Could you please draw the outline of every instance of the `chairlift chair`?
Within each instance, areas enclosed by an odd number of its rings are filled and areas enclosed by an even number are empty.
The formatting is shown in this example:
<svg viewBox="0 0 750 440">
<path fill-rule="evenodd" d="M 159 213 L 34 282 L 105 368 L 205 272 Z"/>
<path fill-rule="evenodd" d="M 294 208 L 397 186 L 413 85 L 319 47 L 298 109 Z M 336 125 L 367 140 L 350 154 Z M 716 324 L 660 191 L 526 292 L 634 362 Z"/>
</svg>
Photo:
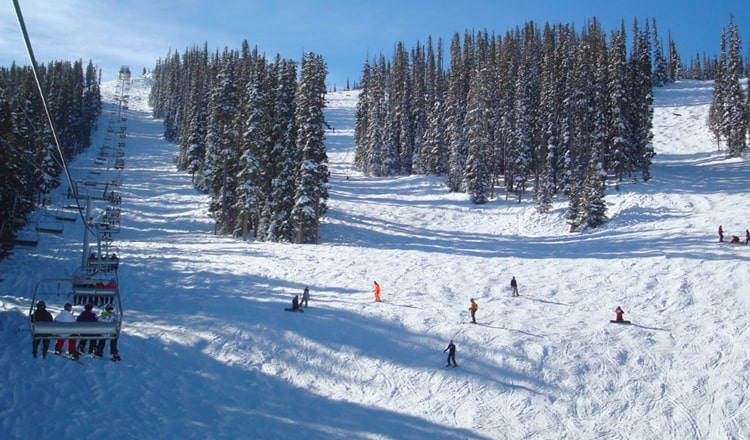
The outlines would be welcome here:
<svg viewBox="0 0 750 440">
<path fill-rule="evenodd" d="M 51 311 L 57 310 L 61 311 L 63 303 L 70 302 L 78 306 L 88 303 L 75 303 L 75 297 L 74 280 L 66 279 L 46 279 L 38 282 L 33 295 L 29 311 L 30 330 L 33 339 L 56 339 L 72 337 L 84 339 L 105 339 L 109 340 L 118 338 L 121 330 L 123 311 L 118 289 L 114 294 L 92 293 L 91 296 L 96 302 L 89 302 L 96 307 L 103 307 L 107 304 L 111 304 L 116 308 L 118 320 L 111 322 L 33 322 L 32 317 L 35 309 L 39 301 L 44 301 Z"/>
</svg>

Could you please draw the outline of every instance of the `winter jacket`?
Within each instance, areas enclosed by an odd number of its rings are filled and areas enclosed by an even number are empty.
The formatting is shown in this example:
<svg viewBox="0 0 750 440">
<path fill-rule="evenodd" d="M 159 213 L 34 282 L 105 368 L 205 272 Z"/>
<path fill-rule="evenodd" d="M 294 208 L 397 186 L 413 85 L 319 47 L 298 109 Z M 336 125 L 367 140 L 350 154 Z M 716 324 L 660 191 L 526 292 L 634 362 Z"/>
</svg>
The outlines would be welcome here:
<svg viewBox="0 0 750 440">
<path fill-rule="evenodd" d="M 76 318 L 71 311 L 63 310 L 57 316 L 54 320 L 54 321 L 59 322 L 76 322 Z"/>
<path fill-rule="evenodd" d="M 444 352 L 448 351 L 451 355 L 455 354 L 456 350 L 456 348 L 455 344 L 451 342 L 448 346 L 443 352 Z"/>
<path fill-rule="evenodd" d="M 96 314 L 89 310 L 84 310 L 84 311 L 80 313 L 76 320 L 78 322 L 98 322 L 98 319 Z"/>
<path fill-rule="evenodd" d="M 76 318 L 71 311 L 63 310 L 55 317 L 54 321 L 58 322 L 69 323 L 76 322 Z M 71 335 L 69 334 L 61 334 L 58 336 L 63 337 L 67 337 Z"/>
<path fill-rule="evenodd" d="M 615 310 L 616 316 L 616 320 L 618 321 L 622 321 L 623 319 L 624 311 L 619 307 Z"/>
<path fill-rule="evenodd" d="M 32 322 L 51 322 L 53 321 L 53 317 L 50 312 L 49 312 L 45 309 L 41 309 L 37 308 L 33 314 L 31 318 Z"/>
<path fill-rule="evenodd" d="M 471 304 L 469 310 L 476 312 L 478 309 L 478 304 L 476 302 L 472 301 L 471 300 Z"/>
<path fill-rule="evenodd" d="M 117 319 L 117 314 L 113 312 L 111 312 L 105 310 L 105 311 L 101 312 L 99 316 L 99 321 L 104 322 L 115 322 Z"/>
</svg>

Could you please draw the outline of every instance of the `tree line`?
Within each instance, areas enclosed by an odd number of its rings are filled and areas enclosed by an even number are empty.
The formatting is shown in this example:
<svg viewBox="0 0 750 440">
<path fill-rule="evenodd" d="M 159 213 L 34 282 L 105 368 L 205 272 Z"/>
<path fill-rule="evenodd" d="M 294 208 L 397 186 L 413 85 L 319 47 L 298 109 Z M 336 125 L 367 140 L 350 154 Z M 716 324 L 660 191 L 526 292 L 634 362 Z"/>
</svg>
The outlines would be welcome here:
<svg viewBox="0 0 750 440">
<path fill-rule="evenodd" d="M 25 218 L 35 207 L 44 204 L 48 193 L 60 183 L 59 178 L 63 165 L 60 155 L 69 160 L 90 146 L 91 133 L 95 128 L 101 109 L 101 100 L 97 70 L 90 60 L 85 70 L 81 60 L 75 62 L 57 61 L 38 66 L 39 81 L 47 99 L 48 107 L 62 152 L 57 151 L 31 67 L 19 67 L 14 64 L 7 68 L 0 68 L 0 177 L 0 198 L 1 240 L 12 239 L 13 232 L 25 224 Z"/>
<path fill-rule="evenodd" d="M 191 173 L 195 187 L 211 196 L 208 210 L 215 223 L 215 233 L 247 238 L 251 233 L 257 240 L 317 244 L 320 219 L 325 212 L 328 195 L 328 161 L 324 141 L 324 131 L 327 125 L 324 115 L 327 67 L 322 57 L 310 52 L 304 54 L 300 63 L 278 56 L 271 60 L 244 41 L 240 50 L 209 51 L 206 44 L 188 49 L 181 55 L 177 51 L 156 62 L 150 99 L 155 117 L 164 119 L 165 138 L 179 145 L 176 163 L 178 169 Z"/>
<path fill-rule="evenodd" d="M 408 50 L 398 42 L 391 61 L 383 57 L 364 65 L 355 123 L 355 165 L 367 175 L 424 174 L 443 176 L 450 191 L 466 191 L 473 203 L 482 204 L 497 196 L 498 186 L 521 201 L 528 192 L 541 212 L 549 211 L 554 195 L 565 194 L 569 202 L 567 217 L 571 230 L 598 226 L 606 220 L 604 193 L 607 178 L 619 183 L 625 179 L 651 179 L 649 170 L 654 153 L 651 142 L 652 84 L 673 82 L 679 68 L 679 58 L 668 60 L 656 53 L 660 69 L 655 71 L 652 43 L 656 38 L 656 26 L 634 24 L 630 52 L 626 47 L 625 23 L 607 37 L 596 19 L 590 20 L 580 34 L 570 24 L 545 25 L 542 30 L 532 21 L 499 37 L 483 32 L 455 34 L 449 46 L 450 66 L 444 71 L 442 41 L 433 46 L 432 40 Z"/>
</svg>

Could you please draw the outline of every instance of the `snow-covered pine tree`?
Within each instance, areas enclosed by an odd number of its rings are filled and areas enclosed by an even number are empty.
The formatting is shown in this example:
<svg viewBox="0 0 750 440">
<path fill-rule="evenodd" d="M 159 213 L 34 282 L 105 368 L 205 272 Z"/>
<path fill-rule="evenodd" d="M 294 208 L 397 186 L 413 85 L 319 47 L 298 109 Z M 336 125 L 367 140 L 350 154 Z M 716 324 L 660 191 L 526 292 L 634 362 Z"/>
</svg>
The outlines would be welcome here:
<svg viewBox="0 0 750 440">
<path fill-rule="evenodd" d="M 353 161 L 356 168 L 367 175 L 371 174 L 371 170 L 370 163 L 368 159 L 371 155 L 371 147 L 368 141 L 368 137 L 371 121 L 369 121 L 371 97 L 371 70 L 368 60 L 363 65 L 361 77 L 359 97 L 356 105 L 353 140 L 355 148 Z"/>
<path fill-rule="evenodd" d="M 740 157 L 747 148 L 747 136 L 750 114 L 747 97 L 740 82 L 744 67 L 742 60 L 739 30 L 732 14 L 728 29 L 728 42 L 724 83 L 724 108 L 726 124 L 725 130 L 727 145 L 727 154 L 731 157 Z"/>
<path fill-rule="evenodd" d="M 608 63 L 609 93 L 608 100 L 610 116 L 609 134 L 610 132 L 609 163 L 608 168 L 614 175 L 618 182 L 622 181 L 626 173 L 633 169 L 633 165 L 630 161 L 631 157 L 628 153 L 631 147 L 628 143 L 630 139 L 628 134 L 630 131 L 628 113 L 630 106 L 629 100 L 630 96 L 627 89 L 628 77 L 628 70 L 625 37 L 624 21 L 619 30 L 612 33 L 610 40 Z"/>
<path fill-rule="evenodd" d="M 462 53 L 460 36 L 457 32 L 451 41 L 450 52 L 450 70 L 445 112 L 446 112 L 445 125 L 449 150 L 448 161 L 448 170 L 446 184 L 449 190 L 455 192 L 462 190 L 463 174 L 466 163 L 466 142 L 463 125 L 466 109 L 466 97 L 468 93 L 468 82 L 469 72 L 465 72 L 466 64 L 463 59 L 466 54 Z"/>
<path fill-rule="evenodd" d="M 326 123 L 323 113 L 325 103 L 327 67 L 322 57 L 309 52 L 302 57 L 300 80 L 296 96 L 295 122 L 297 129 L 297 146 L 300 151 L 300 164 L 296 176 L 295 204 L 293 214 L 295 225 L 295 243 L 318 243 L 320 218 L 326 210 L 326 202 L 328 198 L 328 161 L 324 141 L 324 136 Z"/>
<path fill-rule="evenodd" d="M 563 115 L 565 74 L 561 69 L 563 62 L 562 52 L 558 48 L 565 42 L 564 33 L 560 30 L 546 25 L 543 34 L 542 56 L 540 73 L 541 79 L 539 111 L 541 135 L 541 147 L 539 153 L 542 168 L 537 177 L 535 187 L 535 198 L 537 205 L 537 210 L 541 213 L 547 212 L 551 208 L 553 197 L 557 190 L 557 174 L 560 168 L 560 158 L 561 120 Z"/>
<path fill-rule="evenodd" d="M 725 112 L 727 88 L 727 37 L 726 30 L 723 30 L 721 36 L 720 51 L 720 55 L 715 77 L 711 104 L 709 110 L 707 124 L 715 139 L 717 144 L 717 151 L 721 150 L 721 140 L 726 138 L 727 132 L 727 113 Z"/>
<path fill-rule="evenodd" d="M 273 147 L 271 158 L 273 162 L 274 177 L 270 183 L 271 189 L 267 207 L 271 215 L 266 232 L 267 236 L 275 241 L 290 242 L 294 240 L 294 231 L 293 214 L 295 202 L 294 196 L 296 187 L 295 176 L 300 164 L 300 152 L 297 147 L 296 142 L 295 108 L 296 80 L 297 74 L 296 63 L 290 60 L 283 60 L 277 57 L 274 70 L 278 80 L 274 90 L 273 111 L 273 123 L 271 136 Z"/>
<path fill-rule="evenodd" d="M 266 82 L 267 73 L 265 59 L 254 54 L 248 54 L 247 58 L 243 57 L 245 66 L 245 82 L 241 114 L 243 120 L 240 125 L 243 130 L 240 144 L 241 152 L 241 166 L 238 177 L 239 182 L 238 195 L 238 213 L 242 238 L 246 238 L 250 230 L 261 240 L 269 240 L 266 233 L 267 223 L 263 221 L 272 215 L 266 211 L 270 189 L 270 180 L 276 176 L 270 164 L 272 119 L 268 86 Z"/>
<path fill-rule="evenodd" d="M 534 23 L 527 23 L 523 28 L 521 43 L 521 59 L 515 83 L 515 99 L 513 111 L 515 115 L 515 124 L 511 149 L 513 159 L 508 172 L 512 178 L 513 185 L 512 190 L 517 196 L 520 203 L 525 192 L 528 179 L 535 173 L 535 159 L 534 155 L 541 143 L 538 115 L 540 96 L 540 75 L 539 60 L 542 56 L 539 32 Z"/>
<path fill-rule="evenodd" d="M 395 158 L 394 169 L 389 170 L 388 174 L 411 174 L 415 143 L 415 131 L 414 110 L 415 100 L 413 88 L 413 80 L 410 74 L 409 53 L 400 41 L 396 46 L 391 66 L 388 96 L 391 104 L 390 120 L 391 132 L 390 141 L 395 149 Z"/>
<path fill-rule="evenodd" d="M 234 64 L 236 59 L 233 53 L 225 52 L 222 57 L 223 66 L 209 97 L 206 142 L 206 153 L 204 173 L 204 179 L 211 198 L 209 206 L 209 213 L 214 218 L 216 234 L 231 234 L 234 230 L 236 216 L 231 209 L 237 206 L 237 179 L 240 154 L 238 150 L 239 140 L 239 133 L 234 124 L 234 117 L 238 110 L 239 100 L 234 74 Z"/>
<path fill-rule="evenodd" d="M 652 120 L 653 110 L 652 106 L 653 100 L 651 77 L 651 55 L 648 26 L 643 30 L 638 29 L 637 21 L 634 21 L 633 41 L 629 66 L 630 79 L 629 96 L 630 109 L 628 113 L 630 132 L 630 139 L 628 143 L 630 145 L 629 162 L 633 164 L 632 172 L 640 172 L 643 181 L 651 180 L 650 167 L 655 154 L 652 143 Z"/>
<path fill-rule="evenodd" d="M 494 97 L 495 83 L 492 76 L 490 52 L 487 40 L 478 35 L 476 43 L 477 49 L 474 71 L 471 76 L 470 85 L 467 100 L 466 115 L 464 119 L 464 129 L 466 141 L 467 155 L 463 178 L 465 188 L 473 204 L 483 204 L 488 202 L 492 192 L 492 177 L 491 160 L 495 127 L 494 112 L 496 101 Z"/>
<path fill-rule="evenodd" d="M 427 130 L 427 114 L 428 110 L 431 106 L 431 96 L 427 94 L 426 56 L 424 47 L 418 42 L 416 46 L 411 52 L 411 68 L 410 72 L 411 82 L 411 115 L 413 138 L 412 143 L 413 143 L 411 155 L 409 159 L 409 173 L 418 173 L 422 170 L 421 163 L 422 144 L 424 135 Z"/>
<path fill-rule="evenodd" d="M 658 37 L 657 27 L 655 18 L 652 18 L 652 30 L 651 30 L 653 42 L 653 57 L 652 80 L 653 87 L 662 87 L 670 82 L 669 77 L 669 61 L 665 58 L 662 44 Z"/>
</svg>

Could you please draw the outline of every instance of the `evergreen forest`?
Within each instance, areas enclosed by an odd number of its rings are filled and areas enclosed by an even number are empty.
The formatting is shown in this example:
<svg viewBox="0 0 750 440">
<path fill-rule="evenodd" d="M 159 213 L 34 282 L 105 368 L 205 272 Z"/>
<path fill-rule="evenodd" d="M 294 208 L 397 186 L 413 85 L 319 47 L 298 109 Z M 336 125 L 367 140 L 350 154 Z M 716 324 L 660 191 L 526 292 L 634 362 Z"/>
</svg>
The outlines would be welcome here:
<svg viewBox="0 0 750 440">
<path fill-rule="evenodd" d="M 4 244 L 12 243 L 17 231 L 27 223 L 27 217 L 35 208 L 46 205 L 49 192 L 60 184 L 60 177 L 64 169 L 64 161 L 73 158 L 89 146 L 92 132 L 95 128 L 101 111 L 101 100 L 97 70 L 90 60 L 85 69 L 81 60 L 74 62 L 58 61 L 38 66 L 36 77 L 31 67 L 19 67 L 14 64 L 8 68 L 0 68 L 0 177 L 0 238 Z M 53 136 L 40 93 L 40 87 L 44 94 L 55 131 Z"/>
<path fill-rule="evenodd" d="M 178 169 L 190 173 L 196 187 L 210 196 L 209 213 L 215 221 L 215 232 L 247 239 L 251 234 L 256 240 L 301 243 L 317 243 L 320 219 L 325 212 L 328 195 L 328 161 L 324 143 L 324 132 L 327 125 L 324 116 L 327 66 L 321 56 L 308 52 L 299 63 L 278 55 L 271 61 L 245 41 L 239 51 L 226 49 L 220 53 L 210 53 L 206 46 L 189 49 L 181 56 L 177 51 L 156 63 L 150 100 L 155 116 L 164 120 L 166 138 L 180 145 L 176 163 Z"/>
</svg>

